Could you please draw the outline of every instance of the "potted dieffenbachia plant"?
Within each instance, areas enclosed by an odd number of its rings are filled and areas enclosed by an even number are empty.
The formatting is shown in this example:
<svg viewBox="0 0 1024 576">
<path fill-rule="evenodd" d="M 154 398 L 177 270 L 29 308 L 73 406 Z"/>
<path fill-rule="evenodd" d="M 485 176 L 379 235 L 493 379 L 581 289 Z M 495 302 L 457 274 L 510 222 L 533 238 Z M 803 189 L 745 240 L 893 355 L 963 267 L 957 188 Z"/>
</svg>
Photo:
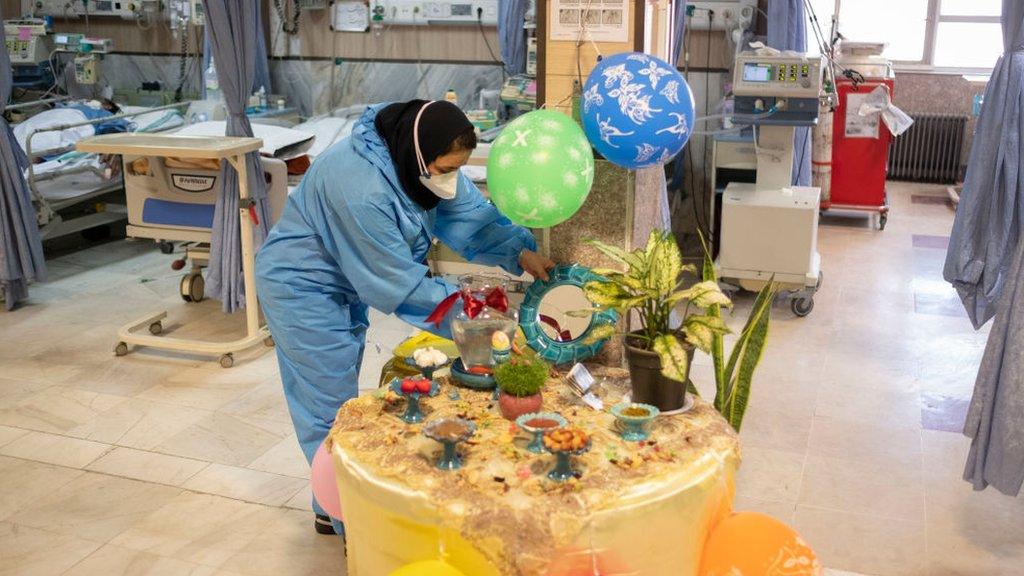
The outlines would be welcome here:
<svg viewBox="0 0 1024 576">
<path fill-rule="evenodd" d="M 753 373 L 760 360 L 767 338 L 771 304 L 778 288 L 770 280 L 759 293 L 747 322 L 728 358 L 724 354 L 723 336 L 730 332 L 721 316 L 721 308 L 731 306 L 731 301 L 719 288 L 713 264 L 706 248 L 701 280 L 684 287 L 683 273 L 697 274 L 696 266 L 683 264 L 681 253 L 673 235 L 663 231 L 652 231 L 645 248 L 629 251 L 595 241 L 588 242 L 609 257 L 623 265 L 625 269 L 594 269 L 604 280 L 589 282 L 583 287 L 587 297 L 595 307 L 585 313 L 612 308 L 625 317 L 632 311 L 639 320 L 639 329 L 626 334 L 625 347 L 632 385 L 632 401 L 653 404 L 663 411 L 679 410 L 685 403 L 686 390 L 696 391 L 689 379 L 689 371 L 695 348 L 711 355 L 714 362 L 716 382 L 715 408 L 738 430 L 747 404 Z M 594 339 L 607 338 L 616 332 L 615 326 L 596 326 L 588 337 Z M 683 306 L 678 326 L 674 325 L 672 313 Z"/>
</svg>

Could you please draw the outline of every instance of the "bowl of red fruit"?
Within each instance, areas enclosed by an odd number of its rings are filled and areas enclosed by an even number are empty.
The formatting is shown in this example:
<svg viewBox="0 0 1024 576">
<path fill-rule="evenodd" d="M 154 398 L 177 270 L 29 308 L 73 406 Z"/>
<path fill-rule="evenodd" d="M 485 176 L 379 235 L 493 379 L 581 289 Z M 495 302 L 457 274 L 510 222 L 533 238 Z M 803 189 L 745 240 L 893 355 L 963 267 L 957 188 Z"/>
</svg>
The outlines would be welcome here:
<svg viewBox="0 0 1024 576">
<path fill-rule="evenodd" d="M 390 387 L 393 392 L 407 399 L 406 411 L 400 416 L 406 423 L 415 423 L 422 422 L 424 418 L 419 402 L 420 398 L 424 396 L 433 396 L 439 393 L 441 387 L 434 381 L 419 376 L 408 378 L 397 378 L 393 379 Z"/>
</svg>

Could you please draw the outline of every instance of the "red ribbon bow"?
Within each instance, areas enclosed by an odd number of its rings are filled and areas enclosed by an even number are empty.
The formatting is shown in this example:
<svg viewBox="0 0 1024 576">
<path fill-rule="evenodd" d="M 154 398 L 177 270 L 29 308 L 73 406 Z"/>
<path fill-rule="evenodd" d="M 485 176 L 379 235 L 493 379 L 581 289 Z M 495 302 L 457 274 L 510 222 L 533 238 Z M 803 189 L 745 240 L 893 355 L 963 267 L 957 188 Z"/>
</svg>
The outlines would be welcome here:
<svg viewBox="0 0 1024 576">
<path fill-rule="evenodd" d="M 504 289 L 495 286 L 485 297 L 483 301 L 476 299 L 467 290 L 453 293 L 440 302 L 426 319 L 427 323 L 439 326 L 457 300 L 461 298 L 463 302 L 463 310 L 470 319 L 474 318 L 487 306 L 503 313 L 508 311 L 509 301 Z"/>
<path fill-rule="evenodd" d="M 563 330 L 555 319 L 549 316 L 543 314 L 539 314 L 538 317 L 540 321 L 552 327 L 558 335 L 557 340 L 559 342 L 570 342 L 573 338 L 571 332 L 567 330 Z"/>
</svg>

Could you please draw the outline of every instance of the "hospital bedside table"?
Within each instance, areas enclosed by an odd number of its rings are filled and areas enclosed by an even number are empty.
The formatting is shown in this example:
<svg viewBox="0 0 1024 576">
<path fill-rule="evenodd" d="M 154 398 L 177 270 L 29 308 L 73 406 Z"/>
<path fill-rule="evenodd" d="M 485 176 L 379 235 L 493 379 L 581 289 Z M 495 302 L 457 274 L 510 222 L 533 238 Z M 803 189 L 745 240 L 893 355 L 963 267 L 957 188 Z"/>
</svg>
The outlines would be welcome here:
<svg viewBox="0 0 1024 576">
<path fill-rule="evenodd" d="M 233 353 L 249 348 L 262 342 L 271 343 L 269 331 L 265 325 L 261 325 L 255 287 L 255 269 L 253 239 L 253 225 L 248 208 L 249 195 L 245 154 L 261 149 L 263 142 L 259 138 L 185 136 L 123 133 L 96 136 L 78 141 L 78 151 L 114 155 L 221 160 L 229 162 L 239 173 L 239 218 L 246 305 L 246 335 L 239 339 L 223 342 L 166 337 L 158 336 L 162 330 L 161 322 L 167 315 L 167 311 L 152 314 L 124 326 L 118 331 L 119 341 L 114 352 L 120 356 L 127 354 L 130 345 L 142 346 L 207 355 L 219 356 L 221 365 L 226 368 L 234 365 Z M 148 329 L 149 334 L 137 333 L 143 329 Z"/>
</svg>

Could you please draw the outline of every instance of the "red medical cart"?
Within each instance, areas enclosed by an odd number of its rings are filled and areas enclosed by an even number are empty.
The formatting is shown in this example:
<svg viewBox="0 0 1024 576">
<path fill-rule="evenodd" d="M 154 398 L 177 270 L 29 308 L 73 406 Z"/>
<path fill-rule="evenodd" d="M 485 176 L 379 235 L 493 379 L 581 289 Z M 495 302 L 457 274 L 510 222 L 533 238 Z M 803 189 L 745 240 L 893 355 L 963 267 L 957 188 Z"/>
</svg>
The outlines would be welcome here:
<svg viewBox="0 0 1024 576">
<path fill-rule="evenodd" d="M 884 229 L 887 220 L 888 204 L 885 188 L 889 147 L 892 135 L 878 114 L 865 117 L 858 114 L 860 106 L 869 93 L 882 84 L 888 88 L 891 98 L 894 93 L 894 75 L 888 62 L 881 63 L 875 59 L 861 61 L 841 60 L 841 66 L 853 72 L 854 79 L 837 74 L 836 85 L 839 105 L 832 116 L 832 138 L 830 194 L 827 202 L 823 200 L 822 209 L 865 210 L 879 213 L 879 228 Z"/>
</svg>

